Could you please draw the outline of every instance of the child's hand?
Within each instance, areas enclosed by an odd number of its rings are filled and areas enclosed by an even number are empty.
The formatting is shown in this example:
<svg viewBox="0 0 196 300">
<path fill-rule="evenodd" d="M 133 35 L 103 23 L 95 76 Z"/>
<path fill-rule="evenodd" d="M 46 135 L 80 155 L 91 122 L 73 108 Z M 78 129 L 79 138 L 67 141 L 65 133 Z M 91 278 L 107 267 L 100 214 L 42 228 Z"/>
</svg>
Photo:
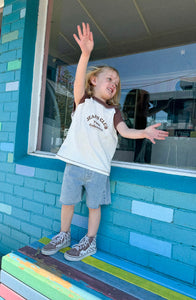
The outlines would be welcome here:
<svg viewBox="0 0 196 300">
<path fill-rule="evenodd" d="M 90 55 L 91 51 L 92 51 L 94 46 L 93 35 L 91 31 L 90 32 L 90 27 L 88 23 L 87 24 L 83 23 L 82 24 L 82 30 L 81 27 L 79 25 L 77 26 L 78 32 L 78 36 L 75 34 L 73 34 L 74 39 L 75 39 L 79 46 L 83 54 L 88 55 Z"/>
<path fill-rule="evenodd" d="M 157 123 L 159 124 L 155 124 L 145 128 L 144 133 L 145 133 L 145 137 L 150 140 L 154 145 L 155 143 L 154 139 L 161 140 L 165 140 L 166 136 L 167 138 L 169 134 L 168 132 L 156 129 L 157 127 L 161 126 L 161 123 Z"/>
</svg>

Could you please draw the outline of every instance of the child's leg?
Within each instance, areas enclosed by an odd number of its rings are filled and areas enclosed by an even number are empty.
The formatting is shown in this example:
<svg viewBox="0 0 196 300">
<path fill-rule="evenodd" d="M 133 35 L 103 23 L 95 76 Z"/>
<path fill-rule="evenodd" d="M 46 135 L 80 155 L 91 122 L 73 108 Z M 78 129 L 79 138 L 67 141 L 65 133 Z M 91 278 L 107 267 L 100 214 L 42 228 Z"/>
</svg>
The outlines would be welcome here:
<svg viewBox="0 0 196 300">
<path fill-rule="evenodd" d="M 88 231 L 87 236 L 90 237 L 95 237 L 99 228 L 100 221 L 101 217 L 101 208 L 100 205 L 98 209 L 93 209 L 89 208 L 89 214 L 88 227 Z"/>
<path fill-rule="evenodd" d="M 70 227 L 74 211 L 74 205 L 62 205 L 61 212 L 61 231 L 66 232 L 70 230 Z"/>
</svg>

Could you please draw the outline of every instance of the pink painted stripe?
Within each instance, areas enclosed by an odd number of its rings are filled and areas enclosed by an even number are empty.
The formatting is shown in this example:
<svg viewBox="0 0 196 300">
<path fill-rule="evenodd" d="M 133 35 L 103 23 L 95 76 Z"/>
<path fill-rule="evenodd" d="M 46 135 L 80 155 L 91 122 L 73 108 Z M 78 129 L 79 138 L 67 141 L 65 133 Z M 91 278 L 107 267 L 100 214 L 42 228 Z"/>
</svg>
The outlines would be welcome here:
<svg viewBox="0 0 196 300">
<path fill-rule="evenodd" d="M 24 300 L 26 299 L 17 294 L 7 287 L 5 285 L 1 284 L 0 285 L 0 297 L 1 297 L 6 300 Z"/>
</svg>

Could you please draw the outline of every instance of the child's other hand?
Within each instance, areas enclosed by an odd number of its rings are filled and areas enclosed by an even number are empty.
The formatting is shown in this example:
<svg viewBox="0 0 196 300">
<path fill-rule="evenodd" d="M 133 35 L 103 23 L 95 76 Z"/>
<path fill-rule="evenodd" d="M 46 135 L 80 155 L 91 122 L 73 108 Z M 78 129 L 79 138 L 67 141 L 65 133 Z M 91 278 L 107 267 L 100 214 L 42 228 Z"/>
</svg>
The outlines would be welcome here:
<svg viewBox="0 0 196 300">
<path fill-rule="evenodd" d="M 145 137 L 150 140 L 154 145 L 155 143 L 155 139 L 160 140 L 165 140 L 166 136 L 167 138 L 169 134 L 168 132 L 156 129 L 157 127 L 161 126 L 161 123 L 157 123 L 159 124 L 155 124 L 145 128 L 144 133 L 145 133 Z"/>
<path fill-rule="evenodd" d="M 81 27 L 79 25 L 77 26 L 78 32 L 78 36 L 75 34 L 73 34 L 74 39 L 75 39 L 79 46 L 83 54 L 88 55 L 90 55 L 91 51 L 92 51 L 94 46 L 93 35 L 91 31 L 90 32 L 90 27 L 88 23 L 86 25 L 83 21 L 82 26 L 82 30 Z"/>
</svg>

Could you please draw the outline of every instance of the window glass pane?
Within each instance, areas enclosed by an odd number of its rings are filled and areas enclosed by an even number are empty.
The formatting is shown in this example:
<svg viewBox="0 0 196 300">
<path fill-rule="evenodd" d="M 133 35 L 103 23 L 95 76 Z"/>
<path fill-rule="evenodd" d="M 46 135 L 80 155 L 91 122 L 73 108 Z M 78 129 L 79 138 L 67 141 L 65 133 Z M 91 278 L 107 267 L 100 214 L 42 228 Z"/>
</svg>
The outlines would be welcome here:
<svg viewBox="0 0 196 300">
<path fill-rule="evenodd" d="M 117 149 L 113 160 L 187 169 L 196 169 L 196 160 L 195 156 L 196 142 L 196 44 L 182 46 L 119 57 L 107 58 L 103 57 L 98 61 L 90 61 L 89 65 L 109 64 L 119 70 L 121 81 L 122 89 L 121 93 L 120 106 L 123 117 L 128 127 L 139 129 L 143 129 L 147 126 L 161 122 L 161 129 L 169 131 L 169 137 L 164 141 L 157 141 L 155 145 L 145 139 L 139 140 L 131 140 L 119 137 Z M 49 50 L 47 74 L 45 100 L 45 104 L 42 137 L 41 151 L 56 153 L 60 147 L 67 134 L 71 121 L 71 115 L 74 101 L 73 94 L 73 84 L 76 66 L 64 62 L 69 60 L 64 52 L 64 60 L 54 55 L 54 44 L 51 44 Z M 52 28 L 50 33 L 53 34 Z"/>
</svg>

